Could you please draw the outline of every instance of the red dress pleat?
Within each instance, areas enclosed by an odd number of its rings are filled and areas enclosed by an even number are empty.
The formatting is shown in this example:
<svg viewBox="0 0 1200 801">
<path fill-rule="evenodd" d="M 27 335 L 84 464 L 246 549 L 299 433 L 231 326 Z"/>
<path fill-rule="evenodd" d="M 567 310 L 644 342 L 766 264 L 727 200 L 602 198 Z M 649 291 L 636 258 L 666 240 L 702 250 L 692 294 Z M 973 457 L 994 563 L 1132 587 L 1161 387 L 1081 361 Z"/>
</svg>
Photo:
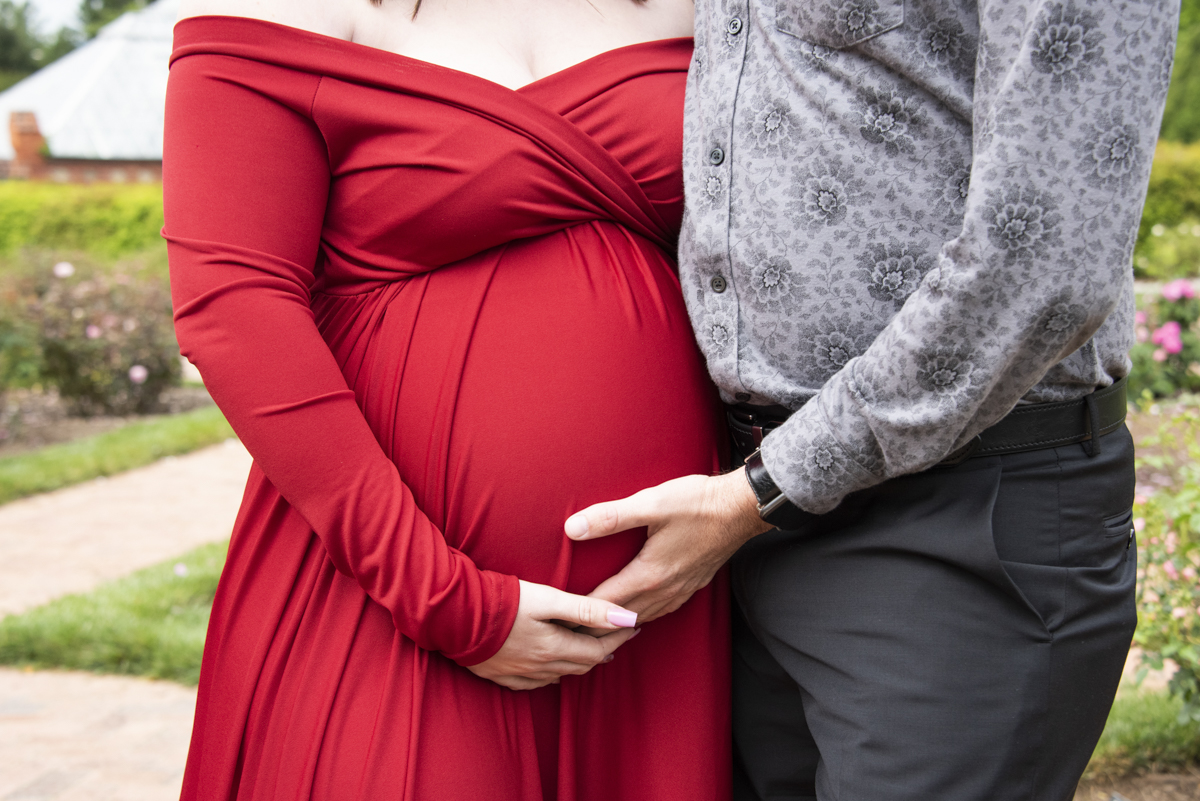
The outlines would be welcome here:
<svg viewBox="0 0 1200 801">
<path fill-rule="evenodd" d="M 508 691 L 467 671 L 500 648 L 516 614 L 519 578 L 586 594 L 638 553 L 644 529 L 579 544 L 565 539 L 561 524 L 574 511 L 681 475 L 718 470 L 719 409 L 683 305 L 672 254 L 682 211 L 682 98 L 691 40 L 667 40 L 619 48 L 515 91 L 464 73 L 292 28 L 243 18 L 199 17 L 178 24 L 168 92 L 164 171 L 166 222 L 179 341 L 255 460 L 212 611 L 183 799 L 405 799 L 409 801 L 691 801 L 729 798 L 729 649 L 726 576 L 619 650 L 613 662 L 534 693 Z"/>
</svg>

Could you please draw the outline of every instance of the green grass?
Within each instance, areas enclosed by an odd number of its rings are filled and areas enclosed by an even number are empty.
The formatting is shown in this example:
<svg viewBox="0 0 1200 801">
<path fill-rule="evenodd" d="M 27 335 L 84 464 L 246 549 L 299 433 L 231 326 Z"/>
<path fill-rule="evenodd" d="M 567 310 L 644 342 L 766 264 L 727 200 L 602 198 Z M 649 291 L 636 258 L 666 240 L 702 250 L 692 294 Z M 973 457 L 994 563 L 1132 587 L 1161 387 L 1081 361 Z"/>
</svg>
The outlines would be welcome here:
<svg viewBox="0 0 1200 801">
<path fill-rule="evenodd" d="M 87 595 L 68 595 L 25 613 L 0 619 L 0 663 L 16 666 L 51 667 L 145 676 L 193 685 L 197 683 L 210 608 L 228 545 L 223 542 L 202 546 L 181 557 L 167 561 L 102 586 Z"/>
<path fill-rule="evenodd" d="M 1179 721 L 1181 702 L 1164 692 L 1135 691 L 1129 688 L 1119 694 L 1110 713 L 1108 721 L 1085 774 L 1085 780 L 1104 780 L 1150 772 L 1177 772 L 1200 763 L 1200 723 Z"/>
<path fill-rule="evenodd" d="M 120 429 L 80 440 L 46 447 L 36 451 L 0 459 L 0 504 L 41 492 L 50 491 L 102 476 L 109 476 L 150 463 L 165 456 L 182 454 L 233 437 L 233 431 L 215 405 L 187 413 L 162 417 L 130 424 Z"/>
</svg>

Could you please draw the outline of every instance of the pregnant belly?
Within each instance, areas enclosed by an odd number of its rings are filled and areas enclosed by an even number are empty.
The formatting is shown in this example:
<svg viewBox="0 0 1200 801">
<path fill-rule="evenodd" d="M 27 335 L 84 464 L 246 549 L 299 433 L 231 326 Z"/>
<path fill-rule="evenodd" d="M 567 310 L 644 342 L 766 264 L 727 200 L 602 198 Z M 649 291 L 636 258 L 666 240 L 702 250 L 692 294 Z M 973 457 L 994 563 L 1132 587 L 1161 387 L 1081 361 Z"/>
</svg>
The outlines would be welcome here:
<svg viewBox="0 0 1200 801">
<path fill-rule="evenodd" d="M 716 400 L 694 340 L 671 263 L 657 248 L 610 224 L 591 224 L 520 242 L 410 281 L 388 301 L 386 313 L 371 335 L 371 351 L 353 381 L 369 421 L 423 509 L 442 528 L 449 543 L 471 556 L 481 567 L 585 593 L 622 567 L 639 550 L 645 530 L 632 531 L 601 541 L 573 544 L 561 533 L 564 519 L 587 504 L 618 498 L 680 475 L 715 472 L 718 419 Z"/>
</svg>

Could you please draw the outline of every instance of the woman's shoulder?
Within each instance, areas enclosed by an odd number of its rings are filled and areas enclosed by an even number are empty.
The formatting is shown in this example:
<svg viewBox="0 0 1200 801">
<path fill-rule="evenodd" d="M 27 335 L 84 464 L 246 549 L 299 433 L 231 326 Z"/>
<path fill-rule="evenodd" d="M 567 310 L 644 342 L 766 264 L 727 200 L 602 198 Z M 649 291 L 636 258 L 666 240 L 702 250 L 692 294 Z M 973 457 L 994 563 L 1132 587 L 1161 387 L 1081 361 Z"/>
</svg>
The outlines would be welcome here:
<svg viewBox="0 0 1200 801">
<path fill-rule="evenodd" d="M 261 20 L 340 39 L 349 40 L 354 33 L 352 0 L 181 0 L 178 20 L 194 17 L 211 16 L 238 17 Z"/>
</svg>

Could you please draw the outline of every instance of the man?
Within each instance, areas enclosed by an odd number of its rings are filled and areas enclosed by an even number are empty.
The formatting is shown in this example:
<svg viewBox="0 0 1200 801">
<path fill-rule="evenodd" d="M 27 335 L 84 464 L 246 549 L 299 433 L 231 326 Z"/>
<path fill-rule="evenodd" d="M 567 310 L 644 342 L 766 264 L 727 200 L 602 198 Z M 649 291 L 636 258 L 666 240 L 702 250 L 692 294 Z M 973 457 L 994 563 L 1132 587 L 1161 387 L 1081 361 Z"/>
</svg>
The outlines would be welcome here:
<svg viewBox="0 0 1200 801">
<path fill-rule="evenodd" d="M 646 525 L 651 536 L 638 558 L 596 592 L 651 619 L 676 608 L 741 547 L 735 561 L 735 796 L 747 799 L 1069 800 L 1104 724 L 1133 629 L 1132 446 L 1124 424 L 1124 384 L 1133 330 L 1132 254 L 1171 66 L 1178 2 L 1149 0 L 697 0 L 696 50 L 689 78 L 685 134 L 686 217 L 680 251 L 682 281 L 696 335 L 729 411 L 739 469 L 721 477 L 687 477 L 582 512 L 567 521 L 567 534 L 579 540 Z"/>
</svg>

